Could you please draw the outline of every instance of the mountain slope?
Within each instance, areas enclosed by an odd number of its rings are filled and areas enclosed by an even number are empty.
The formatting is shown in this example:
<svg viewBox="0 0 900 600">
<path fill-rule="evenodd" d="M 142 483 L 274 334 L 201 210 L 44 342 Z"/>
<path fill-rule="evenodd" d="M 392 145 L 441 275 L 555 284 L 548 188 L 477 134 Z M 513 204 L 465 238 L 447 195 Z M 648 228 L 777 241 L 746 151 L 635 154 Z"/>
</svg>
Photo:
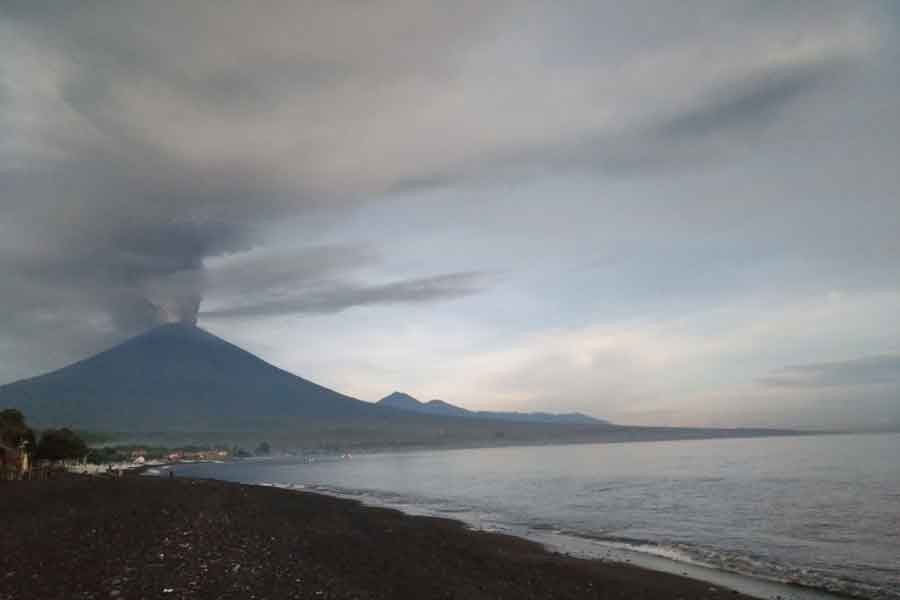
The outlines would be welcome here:
<svg viewBox="0 0 900 600">
<path fill-rule="evenodd" d="M 249 353 L 195 326 L 183 324 L 171 324 L 158 327 L 99 354 L 53 372 L 0 387 L 0 405 L 20 408 L 35 424 L 54 425 L 63 424 L 97 429 L 130 430 L 209 428 L 243 429 L 254 423 L 289 418 L 341 420 L 372 416 L 384 416 L 385 411 L 371 404 L 348 397 L 277 368 Z"/>
<path fill-rule="evenodd" d="M 377 405 L 402 410 L 435 416 L 449 416 L 512 422 L 566 424 L 597 425 L 608 425 L 607 421 L 588 416 L 581 413 L 573 413 L 557 414 L 542 412 L 530 412 L 471 411 L 440 400 L 433 400 L 424 403 L 407 394 L 395 391 L 377 402 Z"/>
</svg>

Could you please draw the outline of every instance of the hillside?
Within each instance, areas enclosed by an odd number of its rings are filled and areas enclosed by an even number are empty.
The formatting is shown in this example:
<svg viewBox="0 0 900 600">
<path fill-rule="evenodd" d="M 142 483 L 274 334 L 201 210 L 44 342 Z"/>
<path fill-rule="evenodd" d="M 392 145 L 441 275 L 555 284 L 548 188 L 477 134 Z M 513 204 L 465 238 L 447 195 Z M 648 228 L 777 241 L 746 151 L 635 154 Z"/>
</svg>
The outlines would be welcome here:
<svg viewBox="0 0 900 600">
<path fill-rule="evenodd" d="M 53 372 L 0 387 L 0 405 L 20 408 L 34 424 L 63 424 L 94 429 L 129 430 L 177 430 L 242 429 L 285 418 L 341 420 L 385 416 L 385 410 L 341 394 L 275 367 L 255 356 L 195 326 L 183 324 L 171 324 L 158 327 L 94 356 Z"/>
</svg>

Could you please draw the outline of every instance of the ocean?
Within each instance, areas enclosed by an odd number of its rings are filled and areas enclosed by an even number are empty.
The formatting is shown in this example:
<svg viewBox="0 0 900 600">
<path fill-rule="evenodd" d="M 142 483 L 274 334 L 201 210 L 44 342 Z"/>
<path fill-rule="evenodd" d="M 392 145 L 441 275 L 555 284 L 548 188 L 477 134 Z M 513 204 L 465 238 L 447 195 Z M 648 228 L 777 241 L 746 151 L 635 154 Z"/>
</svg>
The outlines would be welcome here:
<svg viewBox="0 0 900 600">
<path fill-rule="evenodd" d="M 827 598 L 828 592 L 874 599 L 900 599 L 900 434 L 868 434 L 465 449 L 355 455 L 351 457 L 293 457 L 214 464 L 192 464 L 175 466 L 178 475 L 212 478 L 309 490 L 358 499 L 369 504 L 398 508 L 406 512 L 459 519 L 473 528 L 505 532 L 537 540 L 560 552 L 589 557 L 625 561 L 693 576 L 762 597 Z"/>
</svg>

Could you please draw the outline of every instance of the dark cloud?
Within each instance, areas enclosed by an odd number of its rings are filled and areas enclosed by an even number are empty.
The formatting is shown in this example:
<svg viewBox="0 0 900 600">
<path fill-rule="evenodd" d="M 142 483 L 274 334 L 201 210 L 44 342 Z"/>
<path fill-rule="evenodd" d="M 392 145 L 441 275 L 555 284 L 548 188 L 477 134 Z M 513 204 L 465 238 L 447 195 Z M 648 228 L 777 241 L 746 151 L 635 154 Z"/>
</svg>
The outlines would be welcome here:
<svg viewBox="0 0 900 600">
<path fill-rule="evenodd" d="M 668 118 L 654 127 L 651 136 L 655 138 L 677 140 L 720 134 L 734 129 L 757 130 L 773 120 L 794 101 L 830 81 L 834 81 L 850 70 L 851 64 L 845 59 L 833 59 L 815 63 L 786 68 L 777 68 L 765 73 L 729 83 L 710 95 L 708 100 Z"/>
<path fill-rule="evenodd" d="M 249 9 L 212 3 L 151 8 L 141 2 L 60 4 L 12 1 L 0 8 L 0 159 L 11 158 L 0 166 L 0 268 L 4 308 L 0 330 L 16 347 L 18 360 L 32 369 L 59 364 L 43 350 L 47 338 L 65 332 L 67 339 L 53 345 L 78 355 L 166 320 L 195 321 L 204 298 L 212 289 L 226 300 L 232 295 L 253 293 L 269 299 L 294 285 L 330 286 L 331 292 L 305 302 L 321 311 L 342 305 L 397 301 L 424 302 L 475 292 L 474 276 L 449 275 L 372 288 L 348 286 L 345 272 L 378 261 L 360 248 L 319 248 L 283 256 L 268 256 L 265 268 L 231 263 L 227 269 L 207 269 L 208 260 L 249 251 L 267 243 L 266 230 L 293 222 L 295 238 L 313 234 L 365 199 L 353 186 L 323 180 L 313 159 L 324 150 L 310 132 L 333 117 L 326 109 L 343 102 L 342 93 L 360 107 L 370 103 L 354 91 L 377 88 L 379 75 L 389 81 L 405 71 L 440 66 L 449 43 L 469 27 L 470 8 L 445 10 L 398 6 L 395 15 L 382 19 L 380 7 L 344 6 L 308 14 L 308 7 L 278 1 Z M 383 53 L 368 52 L 366 40 L 395 40 Z M 344 85 L 351 74 L 357 77 L 348 90 L 330 97 L 329 90 Z M 346 45 L 328 31 L 341 28 Z M 0 363 L 0 373 L 18 372 Z"/>
<path fill-rule="evenodd" d="M 467 182 L 506 181 L 511 179 L 538 178 L 552 173 L 585 172 L 619 178 L 656 177 L 674 172 L 688 171 L 733 159 L 748 149 L 748 141 L 761 139 L 770 127 L 775 127 L 788 116 L 789 110 L 803 98 L 827 86 L 839 86 L 844 78 L 852 76 L 856 59 L 851 51 L 798 64 L 773 66 L 730 78 L 685 106 L 678 108 L 665 107 L 623 127 L 600 133 L 593 132 L 492 153 L 480 153 L 476 162 L 455 165 L 451 171 L 424 174 L 398 182 L 392 189 L 405 193 L 415 193 L 428 188 L 452 186 Z"/>
<path fill-rule="evenodd" d="M 376 249 L 368 245 L 358 243 L 340 245 L 336 244 L 274 250 L 258 250 L 229 256 L 209 263 L 206 270 L 208 286 L 215 291 L 216 296 L 225 299 L 252 297 L 260 293 L 287 293 L 295 289 L 318 285 L 344 277 L 348 273 L 366 267 L 378 265 L 382 259 Z"/>
<path fill-rule="evenodd" d="M 325 287 L 268 299 L 261 299 L 255 303 L 210 310 L 200 312 L 204 319 L 244 317 L 259 317 L 283 315 L 324 314 L 334 313 L 354 307 L 389 304 L 417 304 L 454 299 L 474 294 L 484 290 L 492 280 L 491 274 L 479 272 L 462 272 L 398 281 L 376 285 L 367 285 L 347 283 L 331 283 Z"/>
<path fill-rule="evenodd" d="M 252 241 L 254 218 L 264 218 L 265 207 L 239 206 L 233 199 L 257 191 L 238 176 L 184 169 L 178 165 L 135 155 L 123 147 L 123 156 L 88 162 L 79 160 L 39 167 L 30 172 L 8 175 L 12 195 L 3 208 L 13 224 L 27 226 L 32 239 L 30 245 L 1 261 L 6 274 L 17 273 L 34 285 L 70 290 L 88 303 L 97 302 L 109 310 L 114 322 L 129 330 L 149 326 L 163 318 L 194 320 L 203 290 L 202 274 L 204 257 L 245 248 Z"/>
<path fill-rule="evenodd" d="M 0 13 L 1 24 L 13 34 L 3 66 L 13 75 L 3 84 L 1 124 L 17 135 L 10 151 L 20 164 L 0 171 L 4 194 L 0 202 L 7 228 L 24 232 L 27 239 L 0 258 L 5 277 L 28 283 L 5 292 L 6 307 L 21 320 L 39 304 L 64 296 L 68 304 L 52 307 L 54 312 L 104 311 L 123 335 L 168 319 L 194 320 L 207 285 L 205 259 L 250 249 L 263 241 L 260 232 L 289 218 L 298 222 L 299 234 L 360 201 L 349 189 L 304 177 L 309 157 L 321 149 L 302 138 L 316 121 L 316 99 L 299 119 L 271 112 L 340 85 L 351 72 L 365 78 L 407 63 L 406 49 L 446 38 L 431 12 L 422 10 L 423 27 L 435 29 L 435 40 L 406 39 L 386 61 L 353 42 L 328 51 L 333 38 L 302 17 L 304 7 L 276 2 L 247 14 L 241 7 L 209 4 L 151 9 L 139 2 L 83 3 L 76 7 L 40 2 L 11 2 Z M 316 14 L 319 23 L 365 30 L 364 17 L 374 9 L 337 7 Z M 419 53 L 413 69 L 429 63 L 446 48 Z M 380 29 L 406 31 L 404 23 L 385 18 Z M 297 262 L 290 267 L 301 274 L 317 268 Z M 448 21 L 464 25 L 465 10 Z M 270 139 L 283 134 L 278 149 L 271 148 Z M 279 284 L 296 277 L 282 271 Z M 296 31 L 298 24 L 310 30 L 308 37 Z M 240 130 L 252 130 L 255 140 L 242 136 Z M 209 28 L 224 36 L 214 40 Z M 33 61 L 41 71 L 29 71 Z"/>
<path fill-rule="evenodd" d="M 847 386 L 893 383 L 900 382 L 900 355 L 892 354 L 864 357 L 843 361 L 820 363 L 785 367 L 760 380 L 765 385 L 775 387 L 791 388 L 795 387 L 804 388 Z"/>
</svg>

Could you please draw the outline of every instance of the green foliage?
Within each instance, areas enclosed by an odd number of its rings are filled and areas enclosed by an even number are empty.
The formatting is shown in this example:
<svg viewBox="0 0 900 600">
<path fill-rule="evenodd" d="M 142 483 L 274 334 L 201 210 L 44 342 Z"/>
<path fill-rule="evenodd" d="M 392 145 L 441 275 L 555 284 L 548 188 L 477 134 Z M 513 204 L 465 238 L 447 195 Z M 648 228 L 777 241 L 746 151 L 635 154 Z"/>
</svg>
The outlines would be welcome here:
<svg viewBox="0 0 900 600">
<path fill-rule="evenodd" d="M 15 427 L 25 427 L 25 422 L 24 415 L 18 409 L 5 409 L 0 412 L 0 428 L 4 429 Z"/>
<path fill-rule="evenodd" d="M 50 429 L 43 431 L 37 447 L 36 458 L 50 460 L 63 460 L 83 458 L 90 451 L 84 441 L 73 431 L 67 428 L 63 428 L 58 430 Z"/>
<path fill-rule="evenodd" d="M 143 446 L 144 451 L 143 456 L 149 460 L 157 460 L 166 458 L 172 451 L 172 449 L 164 447 L 151 447 Z M 136 449 L 132 447 L 129 451 Z"/>
<path fill-rule="evenodd" d="M 207 445 L 200 445 L 188 444 L 190 445 L 178 446 L 177 450 L 190 453 L 197 452 L 206 452 L 214 450 L 213 446 Z"/>
<path fill-rule="evenodd" d="M 114 441 L 119 437 L 115 434 L 105 432 L 77 430 L 76 433 L 90 446 L 109 444 Z"/>
<path fill-rule="evenodd" d="M 119 448 L 111 447 L 101 447 L 97 448 L 91 448 L 87 456 L 87 461 L 94 464 L 106 464 L 126 461 L 130 459 L 130 454 L 123 453 Z"/>
<path fill-rule="evenodd" d="M 18 447 L 24 442 L 27 448 L 33 450 L 35 446 L 35 436 L 33 430 L 28 427 L 25 421 L 24 415 L 18 410 L 14 409 L 5 409 L 0 412 L 0 442 L 6 445 L 14 447 Z"/>
</svg>

